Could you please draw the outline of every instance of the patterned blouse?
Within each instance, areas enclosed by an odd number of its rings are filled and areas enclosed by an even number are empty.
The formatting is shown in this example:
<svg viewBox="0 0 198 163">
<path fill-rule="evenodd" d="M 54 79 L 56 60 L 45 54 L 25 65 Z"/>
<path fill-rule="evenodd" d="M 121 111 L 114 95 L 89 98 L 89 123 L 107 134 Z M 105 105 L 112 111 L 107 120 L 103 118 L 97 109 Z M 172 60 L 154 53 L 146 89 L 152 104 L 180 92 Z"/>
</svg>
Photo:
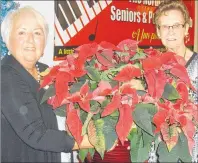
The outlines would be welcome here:
<svg viewBox="0 0 198 163">
<path fill-rule="evenodd" d="M 198 92 L 197 94 L 198 86 L 198 54 L 194 52 L 193 56 L 190 59 L 187 63 L 186 65 L 187 69 L 187 71 L 194 87 L 196 88 L 196 92 L 190 91 L 190 93 L 189 91 L 190 95 L 196 104 L 198 104 Z"/>
<path fill-rule="evenodd" d="M 186 63 L 187 71 L 192 82 L 192 83 L 196 90 L 195 92 L 191 91 L 189 92 L 191 97 L 194 102 L 194 103 L 198 104 L 198 91 L 197 93 L 198 89 L 198 54 L 194 52 L 193 56 L 190 59 L 187 63 L 187 65 Z M 197 163 L 198 161 L 198 130 L 197 130 L 194 136 L 195 145 L 194 145 L 192 153 L 192 161 L 193 163 L 195 162 Z"/>
</svg>

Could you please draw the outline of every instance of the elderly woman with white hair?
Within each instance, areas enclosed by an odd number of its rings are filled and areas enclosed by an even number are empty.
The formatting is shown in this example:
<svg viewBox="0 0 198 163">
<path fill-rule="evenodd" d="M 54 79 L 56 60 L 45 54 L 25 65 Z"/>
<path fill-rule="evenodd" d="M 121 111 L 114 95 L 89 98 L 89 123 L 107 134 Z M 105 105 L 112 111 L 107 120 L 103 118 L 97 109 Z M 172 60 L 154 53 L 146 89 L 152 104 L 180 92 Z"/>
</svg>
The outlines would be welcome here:
<svg viewBox="0 0 198 163">
<path fill-rule="evenodd" d="M 43 89 L 39 90 L 40 84 L 40 78 L 39 71 L 43 71 L 48 67 L 45 65 L 38 62 L 38 61 L 43 54 L 46 43 L 48 32 L 48 26 L 43 16 L 31 7 L 25 7 L 17 10 L 9 12 L 1 24 L 1 31 L 2 37 L 8 48 L 11 55 L 8 55 L 3 58 L 1 66 L 1 146 L 1 162 L 61 162 L 60 152 L 71 152 L 71 151 L 79 148 L 73 138 L 68 135 L 66 131 L 62 131 L 58 130 L 56 117 L 51 107 L 47 103 L 41 104 L 40 103 L 44 91 Z M 85 135 L 80 148 L 91 148 L 92 146 L 89 142 L 87 137 Z"/>
</svg>

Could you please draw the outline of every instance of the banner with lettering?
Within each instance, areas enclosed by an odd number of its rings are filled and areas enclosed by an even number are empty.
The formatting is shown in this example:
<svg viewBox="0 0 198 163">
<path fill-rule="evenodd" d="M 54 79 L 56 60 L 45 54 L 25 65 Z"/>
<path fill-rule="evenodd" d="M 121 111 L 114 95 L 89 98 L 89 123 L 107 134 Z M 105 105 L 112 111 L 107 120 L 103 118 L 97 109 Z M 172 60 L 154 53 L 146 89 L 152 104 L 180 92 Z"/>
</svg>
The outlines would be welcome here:
<svg viewBox="0 0 198 163">
<path fill-rule="evenodd" d="M 87 1 L 83 0 L 70 1 L 66 0 L 55 0 L 55 41 L 54 60 L 64 60 L 65 56 L 72 53 L 74 48 L 80 45 L 92 42 L 96 42 L 107 41 L 116 44 L 122 40 L 127 39 L 132 39 L 140 41 L 139 46 L 160 46 L 162 45 L 156 34 L 156 30 L 152 20 L 154 9 L 159 5 L 162 0 L 91 0 Z M 194 34 L 195 0 L 189 0 L 184 2 L 190 11 L 190 17 L 192 18 L 193 26 L 189 31 L 190 39 L 188 45 L 194 46 Z"/>
</svg>

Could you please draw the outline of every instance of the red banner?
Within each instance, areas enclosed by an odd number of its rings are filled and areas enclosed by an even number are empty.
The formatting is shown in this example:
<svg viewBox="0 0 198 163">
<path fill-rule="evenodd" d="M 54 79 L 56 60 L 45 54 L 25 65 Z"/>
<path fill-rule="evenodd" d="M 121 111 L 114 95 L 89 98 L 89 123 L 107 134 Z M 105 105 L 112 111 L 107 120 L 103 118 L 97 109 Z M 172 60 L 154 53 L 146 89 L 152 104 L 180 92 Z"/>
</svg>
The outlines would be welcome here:
<svg viewBox="0 0 198 163">
<path fill-rule="evenodd" d="M 152 22 L 153 13 L 156 7 L 160 4 L 160 0 L 118 0 L 114 1 L 108 0 L 104 0 L 100 1 L 96 0 L 88 1 L 81 0 L 75 1 L 63 1 L 55 1 L 55 51 L 54 60 L 58 60 L 63 59 L 65 55 L 71 54 L 73 47 L 92 42 L 96 42 L 107 41 L 116 44 L 123 40 L 127 38 L 140 41 L 140 46 L 160 46 L 162 45 L 156 34 L 156 29 Z M 190 12 L 190 16 L 193 21 L 193 27 L 189 29 L 190 39 L 188 45 L 194 46 L 194 44 L 195 2 L 194 0 L 183 1 L 186 5 Z"/>
</svg>

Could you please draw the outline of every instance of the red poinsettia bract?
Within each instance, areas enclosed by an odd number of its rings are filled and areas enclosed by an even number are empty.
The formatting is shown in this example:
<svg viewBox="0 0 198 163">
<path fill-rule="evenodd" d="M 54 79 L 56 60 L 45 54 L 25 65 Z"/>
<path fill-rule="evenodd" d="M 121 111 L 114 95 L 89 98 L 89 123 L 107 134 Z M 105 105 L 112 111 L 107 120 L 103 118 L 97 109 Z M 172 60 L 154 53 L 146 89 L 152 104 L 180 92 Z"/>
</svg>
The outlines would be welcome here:
<svg viewBox="0 0 198 163">
<path fill-rule="evenodd" d="M 117 134 L 122 144 L 124 144 L 124 142 L 129 133 L 133 122 L 132 113 L 136 104 L 138 103 L 138 97 L 135 89 L 131 88 L 131 86 L 130 84 L 126 84 L 119 88 L 121 89 L 117 91 L 112 98 L 112 100 L 104 109 L 104 110 L 101 115 L 102 117 L 107 116 L 114 112 L 117 108 L 118 109 L 120 114 L 118 122 L 116 126 L 116 128 Z"/>
</svg>

